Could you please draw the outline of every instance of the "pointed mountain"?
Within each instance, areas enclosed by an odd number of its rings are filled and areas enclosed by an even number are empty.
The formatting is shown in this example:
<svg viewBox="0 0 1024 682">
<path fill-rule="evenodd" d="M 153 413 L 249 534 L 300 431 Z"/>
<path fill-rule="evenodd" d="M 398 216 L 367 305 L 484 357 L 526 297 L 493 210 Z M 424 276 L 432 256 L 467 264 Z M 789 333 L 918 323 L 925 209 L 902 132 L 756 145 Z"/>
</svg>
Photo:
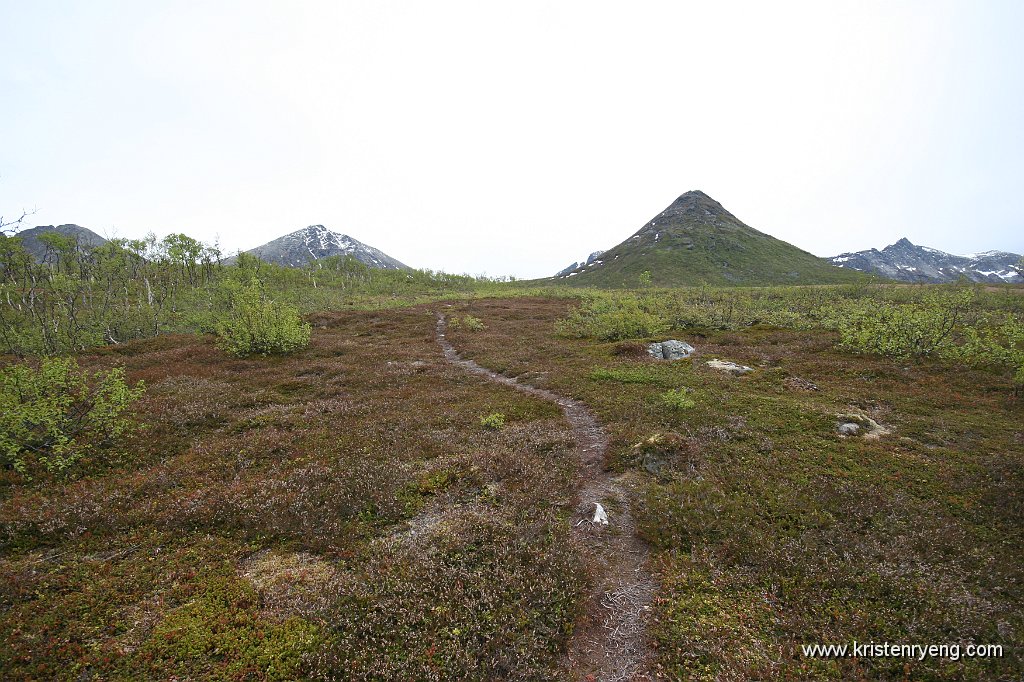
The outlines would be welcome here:
<svg viewBox="0 0 1024 682">
<path fill-rule="evenodd" d="M 265 261 L 288 266 L 302 266 L 312 261 L 334 256 L 351 256 L 370 267 L 395 270 L 410 268 L 394 258 L 375 248 L 346 235 L 334 232 L 321 225 L 311 225 L 244 252 L 258 257 Z"/>
<path fill-rule="evenodd" d="M 745 225 L 718 202 L 700 191 L 691 191 L 682 195 L 628 239 L 589 262 L 558 274 L 553 280 L 573 285 L 607 287 L 637 287 L 642 273 L 649 272 L 654 286 L 679 286 L 707 284 L 724 285 L 750 285 L 830 283 L 856 281 L 858 277 L 792 245 Z"/>
<path fill-rule="evenodd" d="M 23 247 L 38 261 L 42 261 L 47 252 L 47 246 L 39 239 L 44 234 L 58 234 L 74 239 L 80 250 L 87 251 L 106 243 L 108 241 L 89 229 L 73 224 L 65 224 L 56 226 L 51 225 L 45 226 L 38 226 L 20 231 L 13 236 L 21 239 Z"/>
<path fill-rule="evenodd" d="M 875 249 L 841 254 L 828 260 L 837 266 L 872 273 L 898 281 L 924 283 L 945 283 L 958 281 L 962 276 L 973 282 L 998 283 L 1024 283 L 1024 273 L 1018 265 L 1021 259 L 1020 254 L 998 251 L 990 251 L 974 254 L 956 255 L 932 248 L 913 244 L 905 237 L 879 251 Z"/>
</svg>

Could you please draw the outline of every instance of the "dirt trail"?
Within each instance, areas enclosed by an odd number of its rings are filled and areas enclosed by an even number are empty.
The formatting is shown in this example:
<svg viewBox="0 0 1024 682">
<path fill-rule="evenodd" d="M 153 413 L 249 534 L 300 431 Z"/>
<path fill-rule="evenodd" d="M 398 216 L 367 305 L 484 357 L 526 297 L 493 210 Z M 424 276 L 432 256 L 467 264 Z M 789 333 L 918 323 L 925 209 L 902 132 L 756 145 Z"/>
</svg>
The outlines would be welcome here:
<svg viewBox="0 0 1024 682">
<path fill-rule="evenodd" d="M 624 479 L 608 474 L 603 465 L 609 440 L 592 414 L 582 403 L 496 373 L 460 356 L 445 336 L 446 324 L 444 316 L 439 313 L 437 321 L 437 339 L 447 361 L 469 372 L 558 404 L 572 426 L 581 476 L 578 509 L 572 524 L 593 580 L 593 590 L 587 598 L 586 617 L 579 623 L 569 646 L 567 667 L 573 679 L 612 682 L 650 680 L 651 648 L 645 630 L 656 585 L 647 567 L 648 551 L 638 536 L 629 508 L 629 498 Z M 608 526 L 592 523 L 596 502 L 607 510 Z"/>
</svg>

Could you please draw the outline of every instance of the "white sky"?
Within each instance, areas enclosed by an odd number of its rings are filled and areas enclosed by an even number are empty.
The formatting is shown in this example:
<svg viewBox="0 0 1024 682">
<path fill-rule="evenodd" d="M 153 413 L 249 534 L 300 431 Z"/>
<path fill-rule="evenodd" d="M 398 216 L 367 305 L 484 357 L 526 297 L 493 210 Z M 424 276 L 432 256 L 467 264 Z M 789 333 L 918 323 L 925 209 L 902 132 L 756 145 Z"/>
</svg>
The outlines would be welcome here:
<svg viewBox="0 0 1024 682">
<path fill-rule="evenodd" d="M 494 275 L 543 276 L 623 240 L 684 191 L 701 188 L 749 225 L 823 256 L 889 244 L 900 238 L 958 253 L 991 249 L 1024 250 L 1024 2 L 684 2 L 292 1 L 184 2 L 0 0 L 0 215 L 38 206 L 30 224 L 78 223 L 106 235 L 130 237 L 181 231 L 231 250 L 249 248 L 314 222 L 351 235 L 415 267 Z"/>
</svg>

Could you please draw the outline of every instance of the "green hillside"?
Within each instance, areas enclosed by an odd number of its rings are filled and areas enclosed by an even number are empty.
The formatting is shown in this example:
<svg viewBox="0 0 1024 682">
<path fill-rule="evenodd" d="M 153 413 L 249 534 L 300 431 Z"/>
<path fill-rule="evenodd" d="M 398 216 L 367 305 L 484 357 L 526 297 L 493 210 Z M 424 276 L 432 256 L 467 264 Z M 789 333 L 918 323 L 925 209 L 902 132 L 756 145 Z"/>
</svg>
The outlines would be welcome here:
<svg viewBox="0 0 1024 682">
<path fill-rule="evenodd" d="M 863 280 L 865 275 L 834 266 L 808 252 L 747 226 L 726 210 L 716 201 L 700 191 L 692 191 L 684 194 L 627 240 L 603 254 L 593 262 L 556 277 L 555 281 L 575 286 L 634 287 L 640 283 L 642 273 L 649 271 L 652 285 L 667 287 L 707 284 L 752 286 L 782 284 L 808 284 L 841 283 Z"/>
</svg>

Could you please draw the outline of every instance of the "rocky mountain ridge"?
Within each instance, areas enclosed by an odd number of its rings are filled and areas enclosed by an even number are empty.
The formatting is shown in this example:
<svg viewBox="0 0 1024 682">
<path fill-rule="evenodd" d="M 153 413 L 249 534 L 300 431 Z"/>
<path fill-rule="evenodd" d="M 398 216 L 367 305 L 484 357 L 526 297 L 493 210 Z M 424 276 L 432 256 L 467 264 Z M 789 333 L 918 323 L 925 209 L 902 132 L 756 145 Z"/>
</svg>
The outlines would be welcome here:
<svg viewBox="0 0 1024 682">
<path fill-rule="evenodd" d="M 1001 251 L 988 251 L 974 254 L 958 255 L 947 253 L 938 249 L 913 244 L 906 238 L 902 238 L 881 250 L 875 249 L 840 254 L 828 260 L 836 266 L 875 274 L 898 281 L 925 283 L 941 283 L 958 281 L 962 276 L 973 282 L 992 283 L 1024 283 L 1024 271 L 1018 266 L 1022 255 Z"/>
</svg>

